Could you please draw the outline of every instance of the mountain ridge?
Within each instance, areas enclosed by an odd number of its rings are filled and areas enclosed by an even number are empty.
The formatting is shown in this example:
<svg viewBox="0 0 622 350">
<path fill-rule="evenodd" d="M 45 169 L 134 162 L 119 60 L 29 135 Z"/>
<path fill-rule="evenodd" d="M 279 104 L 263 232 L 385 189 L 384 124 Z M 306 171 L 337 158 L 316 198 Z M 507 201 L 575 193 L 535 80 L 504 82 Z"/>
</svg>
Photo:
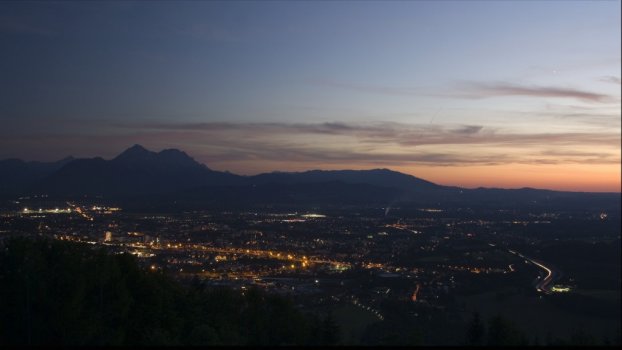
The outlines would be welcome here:
<svg viewBox="0 0 622 350">
<path fill-rule="evenodd" d="M 510 196 L 526 201 L 546 200 L 550 197 L 570 192 L 528 188 L 516 189 L 482 188 L 472 189 L 439 185 L 427 180 L 385 168 L 362 170 L 322 170 L 318 169 L 296 172 L 273 172 L 247 176 L 213 170 L 179 149 L 164 149 L 159 152 L 151 151 L 136 143 L 109 160 L 99 157 L 78 159 L 71 157 L 52 163 L 30 162 L 14 159 L 0 160 L 0 178 L 3 184 L 0 188 L 0 194 L 43 193 L 60 196 L 96 195 L 115 196 L 155 195 L 166 194 L 195 197 L 202 192 L 206 199 L 231 197 L 229 193 L 239 193 L 238 197 L 243 197 L 245 193 L 254 193 L 258 196 L 264 196 L 267 202 L 278 193 L 282 200 L 311 198 L 321 203 L 322 195 L 326 201 L 340 201 L 339 193 L 348 198 L 357 198 L 357 202 L 363 202 L 367 195 L 371 201 L 383 197 L 383 188 L 390 198 L 398 197 L 407 200 L 419 200 L 429 202 L 435 200 L 468 201 L 468 198 L 496 202 L 500 196 Z M 352 185 L 364 185 L 358 189 L 368 194 L 357 194 Z M 319 190 L 324 183 L 331 192 Z M 299 194 L 308 192 L 308 188 L 314 188 L 316 193 Z M 252 189 L 262 187 L 262 191 Z"/>
</svg>

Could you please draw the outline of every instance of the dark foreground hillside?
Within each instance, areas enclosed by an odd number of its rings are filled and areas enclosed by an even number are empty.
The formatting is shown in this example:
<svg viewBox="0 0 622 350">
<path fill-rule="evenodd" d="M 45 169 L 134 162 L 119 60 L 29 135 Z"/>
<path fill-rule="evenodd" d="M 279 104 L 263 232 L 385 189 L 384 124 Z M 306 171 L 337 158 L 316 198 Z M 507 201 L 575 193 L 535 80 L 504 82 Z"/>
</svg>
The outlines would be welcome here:
<svg viewBox="0 0 622 350">
<path fill-rule="evenodd" d="M 442 339 L 454 335 L 453 345 L 611 345 L 620 343 L 619 333 L 600 339 L 600 333 L 581 326 L 573 330 L 568 338 L 551 337 L 539 338 L 514 320 L 513 314 L 501 314 L 497 303 L 492 310 L 479 304 L 462 312 L 468 314 L 465 319 L 454 319 L 457 314 L 437 309 L 420 309 L 420 317 L 414 317 L 401 302 L 385 304 L 386 320 L 363 325 L 357 339 L 345 338 L 348 323 L 339 322 L 339 317 L 333 318 L 333 313 L 308 313 L 295 307 L 290 299 L 253 289 L 244 291 L 207 287 L 198 281 L 182 284 L 161 273 L 143 270 L 132 255 L 108 252 L 104 248 L 83 244 L 41 239 L 13 238 L 0 242 L 0 347 L 11 345 L 130 345 L 235 345 L 250 346 L 299 345 L 430 345 L 448 343 Z M 498 291 L 494 301 L 508 303 L 513 299 L 529 300 L 521 294 L 504 296 Z M 572 301 L 589 302 L 590 297 L 579 299 L 555 298 L 566 309 L 575 309 Z M 538 310 L 549 310 L 540 301 Z"/>
<path fill-rule="evenodd" d="M 132 255 L 125 254 L 110 254 L 103 250 L 84 245 L 48 240 L 13 239 L 0 245 L 0 345 L 262 345 L 329 345 L 337 340 L 336 331 L 331 320 L 305 314 L 296 309 L 288 299 L 265 294 L 257 290 L 242 292 L 226 289 L 207 289 L 197 283 L 192 286 L 186 287 L 161 274 L 141 270 Z"/>
</svg>

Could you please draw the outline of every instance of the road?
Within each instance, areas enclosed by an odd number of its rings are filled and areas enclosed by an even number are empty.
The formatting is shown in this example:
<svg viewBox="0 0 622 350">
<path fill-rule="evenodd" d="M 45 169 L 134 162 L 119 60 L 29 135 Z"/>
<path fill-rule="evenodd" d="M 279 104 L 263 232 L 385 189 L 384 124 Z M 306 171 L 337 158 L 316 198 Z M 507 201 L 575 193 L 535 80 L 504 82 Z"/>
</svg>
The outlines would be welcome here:
<svg viewBox="0 0 622 350">
<path fill-rule="evenodd" d="M 546 266 L 544 262 L 533 259 L 511 250 L 507 250 L 511 253 L 516 255 L 537 266 L 543 270 L 546 274 L 543 279 L 541 275 L 534 281 L 536 290 L 539 292 L 542 292 L 546 294 L 550 294 L 553 282 L 561 276 L 561 272 L 550 265 Z"/>
</svg>

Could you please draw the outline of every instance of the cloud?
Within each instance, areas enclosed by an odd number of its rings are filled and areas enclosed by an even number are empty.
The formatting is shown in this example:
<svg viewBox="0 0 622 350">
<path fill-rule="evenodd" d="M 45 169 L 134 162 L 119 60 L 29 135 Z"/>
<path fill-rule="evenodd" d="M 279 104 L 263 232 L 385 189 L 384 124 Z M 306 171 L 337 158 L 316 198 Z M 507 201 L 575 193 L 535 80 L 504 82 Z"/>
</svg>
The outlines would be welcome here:
<svg viewBox="0 0 622 350">
<path fill-rule="evenodd" d="M 339 165 L 343 165 L 343 169 L 358 164 L 374 164 L 378 166 L 398 166 L 406 164 L 430 164 L 441 166 L 478 164 L 494 165 L 507 161 L 506 157 L 497 155 L 475 155 L 466 159 L 460 155 L 449 152 L 436 152 L 422 151 L 407 153 L 394 152 L 368 153 L 345 149 L 321 147 L 295 146 L 284 147 L 274 143 L 264 143 L 262 144 L 249 144 L 244 147 L 244 151 L 236 150 L 229 150 L 213 155 L 206 155 L 211 161 L 224 162 L 259 160 L 263 161 L 297 163 L 317 163 Z"/>
<path fill-rule="evenodd" d="M 476 99 L 483 98 L 487 98 L 499 96 L 520 96 L 541 97 L 564 98 L 570 98 L 590 102 L 608 102 L 612 100 L 610 96 L 603 94 L 565 87 L 545 86 L 532 86 L 521 85 L 505 82 L 490 83 L 476 82 L 462 82 L 458 84 L 458 91 L 450 96 Z"/>
<path fill-rule="evenodd" d="M 549 98 L 567 98 L 576 99 L 585 102 L 609 102 L 613 100 L 611 96 L 594 92 L 566 87 L 550 86 L 521 85 L 508 82 L 480 82 L 466 81 L 458 82 L 455 87 L 450 87 L 448 92 L 439 91 L 439 88 L 407 87 L 375 86 L 363 84 L 347 83 L 324 80 L 317 80 L 311 82 L 325 86 L 352 90 L 361 92 L 400 96 L 426 96 L 452 98 L 481 99 L 502 96 L 523 96 Z M 613 77 L 605 77 L 606 81 L 620 83 L 620 79 Z"/>
<path fill-rule="evenodd" d="M 620 117 L 620 103 L 614 104 L 584 105 L 585 106 L 557 104 L 547 104 L 544 110 L 534 114 L 544 117 L 552 117 L 558 119 L 565 119 L 574 123 L 579 123 L 586 124 L 592 127 L 596 126 L 605 129 L 620 129 L 621 120 Z M 533 114 L 533 112 L 529 112 L 525 114 Z"/>
<path fill-rule="evenodd" d="M 478 164 L 493 164 L 514 162 L 541 163 L 545 161 L 554 163 L 565 162 L 596 162 L 611 163 L 619 162 L 619 146 L 621 137 L 619 131 L 603 132 L 556 132 L 511 133 L 478 125 L 446 126 L 409 124 L 386 122 L 365 124 L 333 123 L 299 124 L 278 123 L 157 123 L 127 124 L 120 127 L 153 135 L 153 138 L 183 140 L 196 145 L 203 145 L 210 148 L 209 156 L 218 161 L 237 160 L 307 161 L 340 162 L 371 162 L 387 165 L 408 162 L 443 165 Z M 560 154 L 540 153 L 537 158 L 525 156 L 542 148 L 558 147 Z M 601 149 L 599 156 L 588 153 L 566 152 L 566 148 L 577 149 Z"/>
<path fill-rule="evenodd" d="M 620 77 L 610 76 L 603 76 L 598 79 L 599 81 L 621 85 L 622 83 L 622 81 Z"/>
<path fill-rule="evenodd" d="M 356 136 L 372 138 L 379 137 L 391 138 L 402 125 L 395 123 L 387 122 L 365 125 L 348 124 L 339 122 L 311 123 L 307 124 L 297 123 L 241 123 L 219 122 L 201 122 L 199 123 L 121 123 L 114 124 L 114 126 L 125 129 L 168 130 L 178 130 L 195 131 L 199 130 L 210 133 L 220 133 L 224 132 L 249 134 L 258 137 L 269 135 L 293 135 L 308 134 L 352 136 Z"/>
<path fill-rule="evenodd" d="M 462 127 L 462 128 L 454 130 L 453 132 L 455 133 L 462 134 L 467 134 L 467 135 L 471 134 L 475 134 L 479 132 L 483 129 L 483 126 L 469 125 L 465 126 Z"/>
<path fill-rule="evenodd" d="M 393 167 L 409 165 L 451 166 L 517 164 L 620 164 L 620 129 L 609 129 L 601 131 L 567 132 L 539 131 L 520 133 L 478 125 L 439 125 L 386 122 L 362 123 L 329 122 L 325 123 L 234 123 L 227 122 L 179 123 L 148 122 L 107 124 L 103 121 L 100 129 L 94 120 L 84 130 L 70 129 L 52 131 L 43 129 L 33 130 L 28 134 L 7 134 L 0 141 L 0 149 L 16 149 L 36 155 L 42 152 L 41 147 L 28 150 L 29 145 L 46 145 L 46 151 L 56 152 L 52 159 L 61 158 L 68 155 L 114 157 L 114 150 L 121 150 L 137 142 L 151 149 L 172 148 L 183 149 L 210 167 L 240 171 L 251 168 L 267 171 L 288 167 L 290 163 L 302 167 L 327 165 L 349 167 L 369 165 Z M 24 156 L 19 154 L 6 154 L 7 157 Z"/>
<path fill-rule="evenodd" d="M 247 134 L 256 139 L 286 136 L 293 140 L 303 135 L 317 135 L 341 137 L 351 137 L 362 143 L 369 142 L 375 143 L 382 142 L 404 145 L 480 144 L 508 145 L 513 144 L 518 146 L 532 144 L 577 144 L 606 145 L 619 144 L 620 138 L 620 132 L 558 132 L 508 133 L 492 128 L 486 128 L 480 125 L 464 125 L 457 127 L 426 124 L 410 124 L 390 122 L 382 122 L 362 124 L 351 124 L 338 122 L 316 123 L 248 123 L 206 122 L 204 123 L 139 123 L 115 124 L 118 128 L 134 130 L 150 130 L 189 131 L 198 132 L 215 137 L 223 135 Z"/>
</svg>

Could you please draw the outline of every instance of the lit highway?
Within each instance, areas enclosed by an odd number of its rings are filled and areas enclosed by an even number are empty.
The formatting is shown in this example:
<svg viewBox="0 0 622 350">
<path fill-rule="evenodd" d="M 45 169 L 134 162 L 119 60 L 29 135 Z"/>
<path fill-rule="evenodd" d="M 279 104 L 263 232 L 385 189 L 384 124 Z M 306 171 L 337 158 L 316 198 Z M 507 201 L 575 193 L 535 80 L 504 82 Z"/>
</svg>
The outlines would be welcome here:
<svg viewBox="0 0 622 350">
<path fill-rule="evenodd" d="M 550 294 L 551 292 L 552 282 L 558 277 L 560 273 L 552 267 L 548 267 L 544 265 L 541 261 L 538 261 L 511 250 L 509 252 L 516 255 L 537 266 L 545 271 L 546 275 L 543 279 L 541 276 L 537 276 L 535 287 L 538 292 L 542 292 L 546 294 Z"/>
<path fill-rule="evenodd" d="M 539 279 L 537 285 L 536 283 L 536 288 L 538 291 L 542 291 L 547 294 L 548 294 L 552 291 L 550 291 L 551 287 L 551 282 L 553 281 L 553 277 L 554 275 L 553 270 L 549 268 L 535 260 L 526 258 L 528 260 L 537 266 L 541 268 L 546 272 L 546 276 L 543 278 Z"/>
</svg>

